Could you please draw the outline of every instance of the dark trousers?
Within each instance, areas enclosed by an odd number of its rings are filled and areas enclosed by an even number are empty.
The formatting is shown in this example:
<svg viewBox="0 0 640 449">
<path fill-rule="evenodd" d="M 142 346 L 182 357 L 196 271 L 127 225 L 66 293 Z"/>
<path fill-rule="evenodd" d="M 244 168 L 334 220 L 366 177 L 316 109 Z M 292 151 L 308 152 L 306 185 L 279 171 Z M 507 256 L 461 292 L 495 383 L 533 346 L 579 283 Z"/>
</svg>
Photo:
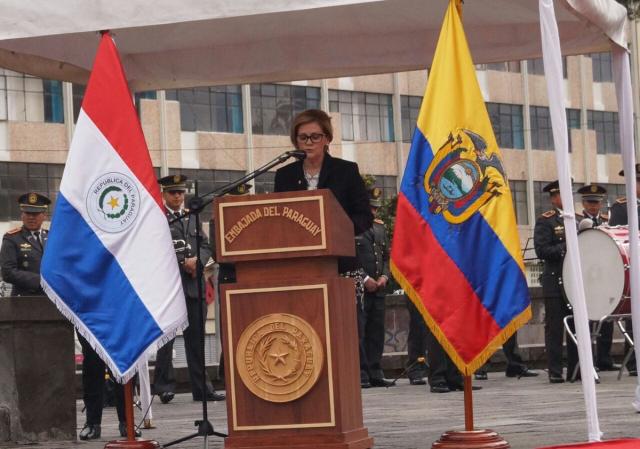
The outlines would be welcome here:
<svg viewBox="0 0 640 449">
<path fill-rule="evenodd" d="M 427 376 L 427 367 L 426 363 L 417 363 L 418 357 L 426 357 L 429 334 L 425 321 L 413 302 L 408 299 L 406 303 L 410 318 L 409 325 L 409 331 L 407 340 L 408 358 L 407 366 L 409 367 L 407 374 L 410 379 L 416 380 L 421 379 Z"/>
<path fill-rule="evenodd" d="M 446 384 L 450 387 L 458 388 L 463 385 L 463 379 L 460 372 L 451 360 L 433 334 L 429 331 L 427 342 L 428 342 L 429 366 L 430 366 L 428 379 L 430 386 L 441 384 Z"/>
<path fill-rule="evenodd" d="M 83 398 L 86 410 L 86 423 L 89 425 L 101 425 L 102 413 L 104 403 L 105 369 L 105 364 L 85 338 L 78 334 L 78 338 L 82 348 L 83 359 L 82 374 Z M 118 418 L 120 422 L 125 422 L 124 399 L 124 386 L 114 381 L 115 387 L 115 402 Z"/>
<path fill-rule="evenodd" d="M 384 376 L 381 365 L 381 361 L 384 348 L 385 328 L 385 308 L 384 297 L 379 297 L 371 293 L 365 293 L 363 299 L 363 303 L 358 303 L 357 315 L 358 321 L 359 348 L 360 360 L 361 380 L 366 381 L 370 379 L 382 379 Z"/>
<path fill-rule="evenodd" d="M 190 380 L 194 399 L 199 399 L 209 393 L 214 391 L 210 380 L 204 371 L 204 355 L 201 340 L 204 330 L 207 309 L 204 301 L 199 301 L 197 298 L 187 297 L 186 300 L 189 326 L 183 332 L 186 356 Z"/>
<path fill-rule="evenodd" d="M 613 364 L 613 360 L 610 353 L 612 345 L 613 333 L 613 327 L 614 323 L 611 321 L 604 321 L 600 329 L 600 333 L 596 339 L 596 352 L 595 363 L 598 368 L 610 368 Z M 597 326 L 597 322 L 593 325 Z"/>
<path fill-rule="evenodd" d="M 173 354 L 174 338 L 157 351 L 154 372 L 153 394 L 158 394 L 166 392 L 175 392 L 175 377 L 173 364 L 172 362 Z"/>
<path fill-rule="evenodd" d="M 545 347 L 547 354 L 548 370 L 550 375 L 562 377 L 563 369 L 562 359 L 563 349 L 564 326 L 563 319 L 572 313 L 564 299 L 558 296 L 545 296 Z M 567 354 L 568 366 L 567 377 L 571 377 L 578 360 L 577 348 L 570 337 L 567 337 Z"/>
<path fill-rule="evenodd" d="M 507 375 L 516 376 L 520 374 L 528 369 L 521 356 L 518 351 L 517 338 L 517 331 L 504 343 L 502 347 L 507 363 L 505 371 Z M 479 373 L 487 373 L 487 366 L 485 365 L 476 371 Z"/>
<path fill-rule="evenodd" d="M 183 334 L 186 358 L 191 385 L 193 398 L 200 399 L 205 395 L 214 391 L 208 376 L 203 384 L 203 355 L 201 343 L 201 336 L 204 331 L 204 323 L 206 319 L 206 306 L 204 302 L 192 297 L 186 297 L 188 320 L 189 326 L 184 330 Z M 154 380 L 154 390 L 156 394 L 163 392 L 174 392 L 175 386 L 174 370 L 172 360 L 173 340 L 160 348 L 157 353 Z"/>
</svg>

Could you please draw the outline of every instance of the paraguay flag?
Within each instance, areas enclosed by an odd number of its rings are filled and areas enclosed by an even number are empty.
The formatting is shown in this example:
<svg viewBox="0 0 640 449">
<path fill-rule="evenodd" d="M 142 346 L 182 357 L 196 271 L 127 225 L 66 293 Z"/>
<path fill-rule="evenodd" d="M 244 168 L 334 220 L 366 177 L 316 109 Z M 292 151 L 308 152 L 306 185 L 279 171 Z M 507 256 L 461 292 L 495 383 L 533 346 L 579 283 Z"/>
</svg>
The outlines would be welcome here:
<svg viewBox="0 0 640 449">
<path fill-rule="evenodd" d="M 41 267 L 41 283 L 45 291 L 64 315 L 74 324 L 112 371 L 117 380 L 124 383 L 135 374 L 137 362 L 149 347 L 161 345 L 173 338 L 178 330 L 186 326 L 186 307 L 177 263 L 159 189 L 143 134 L 115 45 L 110 35 L 104 34 L 101 40 L 76 127 L 61 183 L 48 241 Z"/>
<path fill-rule="evenodd" d="M 499 345 L 505 341 L 531 317 L 529 297 L 510 191 L 499 151 L 478 83 L 456 4 L 451 0 L 444 19 L 399 194 L 391 258 L 392 272 L 421 313 L 433 333 L 463 374 L 469 375 L 482 366 Z"/>
</svg>

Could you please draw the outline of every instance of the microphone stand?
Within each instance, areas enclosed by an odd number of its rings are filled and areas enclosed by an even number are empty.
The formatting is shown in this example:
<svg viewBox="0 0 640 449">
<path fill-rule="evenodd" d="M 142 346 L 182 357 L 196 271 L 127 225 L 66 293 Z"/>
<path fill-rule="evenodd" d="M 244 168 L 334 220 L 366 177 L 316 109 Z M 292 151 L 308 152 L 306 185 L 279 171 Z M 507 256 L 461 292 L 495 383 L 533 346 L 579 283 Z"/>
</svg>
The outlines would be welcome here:
<svg viewBox="0 0 640 449">
<path fill-rule="evenodd" d="M 275 166 L 283 163 L 292 157 L 302 160 L 306 157 L 306 152 L 299 150 L 294 150 L 285 152 L 261 167 L 237 180 L 199 196 L 198 181 L 195 182 L 195 196 L 189 200 L 189 212 L 180 217 L 170 219 L 169 224 L 182 220 L 189 215 L 195 215 L 196 247 L 196 277 L 198 284 L 198 303 L 203 305 L 198 310 L 198 321 L 203 324 L 200 337 L 201 363 L 203 376 L 202 381 L 204 391 L 202 393 L 202 420 L 196 420 L 194 425 L 198 428 L 197 432 L 163 445 L 163 449 L 199 436 L 204 436 L 204 448 L 208 449 L 208 436 L 213 435 L 224 438 L 228 435 L 215 431 L 213 426 L 208 419 L 207 396 L 207 378 L 205 358 L 205 322 L 203 286 L 203 266 L 200 262 L 200 248 L 202 240 L 200 214 L 205 207 L 217 197 L 225 195 L 237 187 L 257 177 Z"/>
</svg>

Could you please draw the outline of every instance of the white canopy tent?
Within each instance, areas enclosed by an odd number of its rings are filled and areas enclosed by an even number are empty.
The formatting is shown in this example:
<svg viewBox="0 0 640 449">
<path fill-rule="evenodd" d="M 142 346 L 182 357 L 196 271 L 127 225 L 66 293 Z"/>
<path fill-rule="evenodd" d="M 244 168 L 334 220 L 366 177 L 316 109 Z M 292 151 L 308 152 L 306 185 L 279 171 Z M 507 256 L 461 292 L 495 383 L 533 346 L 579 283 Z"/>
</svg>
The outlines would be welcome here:
<svg viewBox="0 0 640 449">
<path fill-rule="evenodd" d="M 313 79 L 423 69 L 430 65 L 444 12 L 449 0 L 310 0 L 303 2 L 291 0 L 186 0 L 179 2 L 168 0 L 71 0 L 59 1 L 37 0 L 4 0 L 0 17 L 0 66 L 50 79 L 86 82 L 99 38 L 97 31 L 110 29 L 114 34 L 133 91 L 191 86 Z M 536 58 L 542 55 L 537 1 L 528 0 L 465 0 L 464 22 L 474 61 L 480 63 Z M 555 0 L 563 54 L 580 54 L 610 50 L 610 40 L 625 46 L 626 9 L 613 0 Z"/>
<path fill-rule="evenodd" d="M 66 0 L 62 2 L 5 0 L 0 18 L 0 66 L 46 78 L 86 83 L 96 50 L 100 30 L 112 30 L 132 89 L 138 91 L 204 85 L 301 80 L 425 69 L 430 65 L 448 0 L 309 0 L 305 2 L 286 0 L 259 1 L 255 0 L 185 0 L 178 3 L 167 0 L 148 2 L 137 0 Z M 475 64 L 536 58 L 542 56 L 538 2 L 531 0 L 466 0 L 463 13 L 465 29 Z M 552 3 L 558 27 L 561 53 L 567 55 L 609 51 L 615 46 L 618 98 L 630 97 L 630 88 L 624 91 L 620 87 L 629 77 L 620 54 L 626 46 L 626 9 L 613 0 L 544 0 Z M 625 172 L 633 173 L 633 137 L 631 129 L 631 105 L 625 103 L 621 128 Z M 632 290 L 634 315 L 638 316 L 640 292 L 637 249 L 632 249 Z M 635 179 L 627 176 L 631 233 L 631 241 L 637 241 L 637 218 L 635 214 Z M 560 171 L 562 198 L 571 197 L 568 169 Z M 589 417 L 590 441 L 600 438 L 595 410 Z M 553 134 L 566 136 L 566 123 Z M 579 336 L 586 348 L 585 324 Z M 634 319 L 636 334 L 640 335 L 640 319 Z M 640 410 L 640 387 L 635 405 Z"/>
</svg>

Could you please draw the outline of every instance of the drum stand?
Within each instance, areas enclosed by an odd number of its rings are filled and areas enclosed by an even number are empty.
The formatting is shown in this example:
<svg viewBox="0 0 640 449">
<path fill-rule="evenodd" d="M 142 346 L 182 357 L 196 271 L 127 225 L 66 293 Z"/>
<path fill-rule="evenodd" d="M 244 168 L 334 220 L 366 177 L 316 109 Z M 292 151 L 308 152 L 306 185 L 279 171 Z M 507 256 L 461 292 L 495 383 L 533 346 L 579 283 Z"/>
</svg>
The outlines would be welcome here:
<svg viewBox="0 0 640 449">
<path fill-rule="evenodd" d="M 631 357 L 634 352 L 634 342 L 625 326 L 624 319 L 631 318 L 631 314 L 621 314 L 619 315 L 611 315 L 617 318 L 617 324 L 625 339 L 629 344 L 629 348 L 622 361 L 618 374 L 617 379 L 620 380 L 627 363 Z"/>
<path fill-rule="evenodd" d="M 609 317 L 604 317 L 598 321 L 595 330 L 591 332 L 590 337 L 591 337 L 592 351 L 594 351 L 596 343 L 597 337 L 599 335 L 602 324 Z M 563 320 L 566 332 L 576 346 L 577 348 L 577 338 L 569 325 L 569 321 L 574 319 L 573 315 L 567 315 Z M 567 373 L 570 382 L 574 382 L 576 379 L 578 371 L 580 367 L 580 363 L 578 362 L 575 367 L 569 378 L 569 373 Z M 594 366 L 592 369 L 595 381 L 598 385 L 600 382 L 600 378 Z"/>
<path fill-rule="evenodd" d="M 607 321 L 616 321 L 617 324 L 626 341 L 628 342 L 630 346 L 624 357 L 618 374 L 617 379 L 620 380 L 626 364 L 631 357 L 634 351 L 634 342 L 624 324 L 625 319 L 631 318 L 631 314 L 615 314 L 611 315 L 606 315 L 596 322 L 595 328 L 592 328 L 591 336 L 592 348 L 593 353 L 596 353 L 597 338 L 600 334 L 602 324 Z M 568 315 L 563 319 L 566 332 L 577 346 L 577 338 L 569 325 L 569 320 L 573 320 L 573 315 Z M 577 376 L 579 364 L 577 364 L 570 378 L 570 382 L 574 382 Z M 600 379 L 597 371 L 593 367 L 595 382 L 600 384 Z"/>
</svg>

